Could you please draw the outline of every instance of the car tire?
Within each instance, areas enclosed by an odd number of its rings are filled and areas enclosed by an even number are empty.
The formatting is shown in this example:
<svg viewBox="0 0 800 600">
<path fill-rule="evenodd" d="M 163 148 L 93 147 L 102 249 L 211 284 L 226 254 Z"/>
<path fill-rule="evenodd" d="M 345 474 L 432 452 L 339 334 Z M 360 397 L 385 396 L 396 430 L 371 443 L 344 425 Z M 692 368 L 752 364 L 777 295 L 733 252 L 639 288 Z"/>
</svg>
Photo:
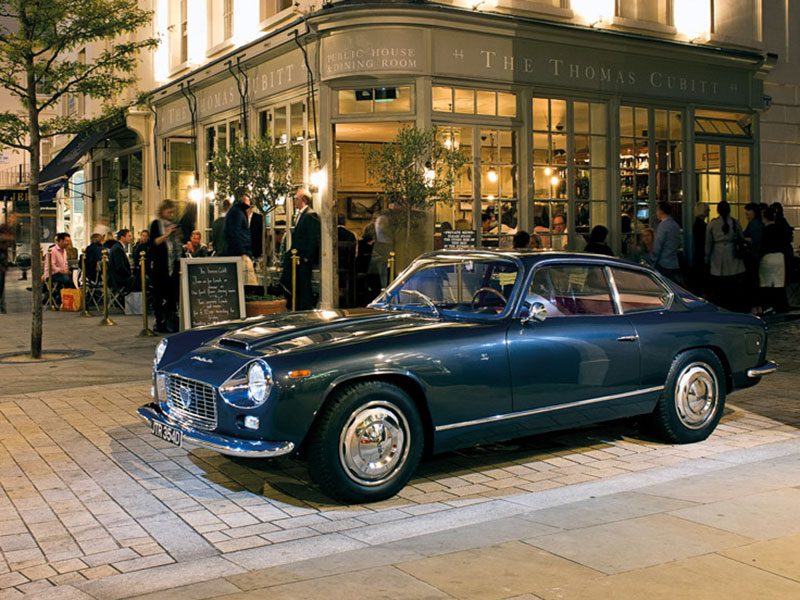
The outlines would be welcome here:
<svg viewBox="0 0 800 600">
<path fill-rule="evenodd" d="M 717 355 L 709 349 L 698 349 L 680 353 L 673 361 L 666 382 L 664 391 L 652 416 L 652 421 L 659 434 L 668 442 L 680 444 L 698 442 L 706 439 L 715 429 L 723 412 L 726 394 L 725 371 Z"/>
<path fill-rule="evenodd" d="M 324 493 L 340 501 L 357 503 L 379 501 L 393 496 L 404 487 L 416 469 L 422 456 L 424 443 L 424 428 L 417 409 L 408 394 L 396 385 L 381 381 L 368 381 L 351 385 L 339 391 L 323 406 L 310 436 L 307 458 L 311 477 Z"/>
</svg>

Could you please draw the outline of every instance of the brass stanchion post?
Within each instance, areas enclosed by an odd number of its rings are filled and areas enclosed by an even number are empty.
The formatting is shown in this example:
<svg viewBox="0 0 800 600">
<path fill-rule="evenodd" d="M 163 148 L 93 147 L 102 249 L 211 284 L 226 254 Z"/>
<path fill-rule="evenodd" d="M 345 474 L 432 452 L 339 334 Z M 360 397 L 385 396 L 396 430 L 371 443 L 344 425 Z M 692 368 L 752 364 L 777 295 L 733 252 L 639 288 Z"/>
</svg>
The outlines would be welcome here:
<svg viewBox="0 0 800 600">
<path fill-rule="evenodd" d="M 87 277 L 85 261 L 85 253 L 81 257 L 81 267 L 82 283 L 81 287 L 83 307 L 82 314 L 83 317 L 90 317 L 92 316 L 88 310 L 88 292 Z"/>
<path fill-rule="evenodd" d="M 387 265 L 389 273 L 389 283 L 395 280 L 395 252 L 389 252 L 389 258 L 387 262 Z"/>
<path fill-rule="evenodd" d="M 297 254 L 297 250 L 292 248 L 291 253 L 292 275 L 292 311 L 296 311 L 296 302 L 297 280 L 297 267 L 300 261 L 300 257 Z"/>
<path fill-rule="evenodd" d="M 102 251 L 102 274 L 103 296 L 103 304 L 104 318 L 102 319 L 100 324 L 106 326 L 115 325 L 115 322 L 109 318 L 108 286 L 107 277 L 108 249 L 104 248 Z"/>
<path fill-rule="evenodd" d="M 142 304 L 143 328 L 138 335 L 138 337 L 152 337 L 156 335 L 153 331 L 149 329 L 148 324 L 147 299 L 146 283 L 145 258 L 146 253 L 143 250 L 140 254 L 140 274 L 141 282 Z"/>
<path fill-rule="evenodd" d="M 53 295 L 52 267 L 52 247 L 48 249 L 47 257 L 48 263 L 48 276 L 47 280 L 48 298 L 47 304 L 50 309 L 55 310 L 55 303 Z"/>
</svg>

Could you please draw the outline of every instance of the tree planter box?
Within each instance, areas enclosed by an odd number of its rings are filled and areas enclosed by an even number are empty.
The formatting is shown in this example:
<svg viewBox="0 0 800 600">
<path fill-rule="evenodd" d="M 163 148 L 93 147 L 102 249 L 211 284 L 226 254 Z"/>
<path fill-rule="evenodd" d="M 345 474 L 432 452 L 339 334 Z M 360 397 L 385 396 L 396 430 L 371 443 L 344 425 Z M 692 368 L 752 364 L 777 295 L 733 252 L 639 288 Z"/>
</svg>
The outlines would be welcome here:
<svg viewBox="0 0 800 600">
<path fill-rule="evenodd" d="M 246 316 L 249 317 L 263 315 L 274 314 L 286 312 L 286 303 L 285 299 L 281 299 L 277 300 L 260 300 L 246 301 Z"/>
</svg>

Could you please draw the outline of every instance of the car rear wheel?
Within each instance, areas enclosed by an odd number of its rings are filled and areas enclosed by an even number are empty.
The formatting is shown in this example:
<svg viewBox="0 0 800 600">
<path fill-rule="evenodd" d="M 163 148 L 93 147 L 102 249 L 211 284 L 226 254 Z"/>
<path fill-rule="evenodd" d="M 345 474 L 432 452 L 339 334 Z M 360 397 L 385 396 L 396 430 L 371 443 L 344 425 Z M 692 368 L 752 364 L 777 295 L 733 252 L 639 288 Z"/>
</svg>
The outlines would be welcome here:
<svg viewBox="0 0 800 600">
<path fill-rule="evenodd" d="M 724 369 L 718 357 L 711 350 L 699 349 L 681 353 L 673 360 L 663 394 L 653 414 L 654 423 L 662 436 L 669 442 L 678 443 L 689 443 L 701 441 L 707 438 L 717 426 L 723 412 L 725 400 L 725 376 Z"/>
<path fill-rule="evenodd" d="M 423 449 L 423 425 L 412 399 L 400 388 L 387 382 L 371 381 L 352 385 L 338 392 L 322 409 L 310 438 L 308 457 L 310 474 L 315 483 L 328 495 L 346 502 L 366 502 L 382 500 L 393 496 L 407 483 L 419 463 Z"/>
</svg>

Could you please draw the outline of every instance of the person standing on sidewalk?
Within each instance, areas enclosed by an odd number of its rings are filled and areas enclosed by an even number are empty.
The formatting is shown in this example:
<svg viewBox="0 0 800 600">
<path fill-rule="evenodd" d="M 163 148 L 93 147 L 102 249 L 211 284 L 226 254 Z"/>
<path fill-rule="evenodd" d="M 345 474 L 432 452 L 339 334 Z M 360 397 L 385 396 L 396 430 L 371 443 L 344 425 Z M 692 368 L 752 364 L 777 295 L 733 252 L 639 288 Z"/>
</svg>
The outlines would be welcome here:
<svg viewBox="0 0 800 600">
<path fill-rule="evenodd" d="M 152 222 L 150 228 L 150 238 L 153 242 L 149 259 L 153 283 L 154 309 L 156 320 L 156 331 L 163 333 L 173 333 L 177 331 L 178 325 L 177 309 L 179 294 L 179 262 L 182 250 L 179 228 L 175 222 L 176 210 L 173 200 L 165 199 L 160 205 L 158 213 L 159 217 Z"/>
<path fill-rule="evenodd" d="M 214 221 L 212 225 L 211 248 L 216 256 L 224 256 L 226 247 L 224 231 L 225 219 L 231 207 L 231 203 L 229 199 L 226 198 L 222 204 L 222 209 L 220 214 Z"/>
<path fill-rule="evenodd" d="M 241 257 L 243 270 L 244 286 L 255 286 L 259 284 L 255 274 L 252 256 L 252 242 L 248 216 L 248 211 L 251 205 L 250 197 L 246 193 L 241 196 L 241 200 L 233 204 L 226 215 L 224 226 L 225 249 L 224 256 Z"/>
<path fill-rule="evenodd" d="M 311 207 L 312 198 L 310 192 L 303 188 L 299 188 L 294 197 L 294 205 L 296 213 L 291 239 L 291 247 L 284 257 L 281 284 L 288 292 L 287 297 L 287 304 L 291 307 L 292 273 L 291 251 L 296 249 L 299 262 L 296 269 L 296 292 L 297 296 L 295 306 L 296 310 L 308 310 L 313 309 L 316 303 L 313 295 L 312 276 L 313 269 L 319 262 L 321 228 L 319 216 Z"/>
<path fill-rule="evenodd" d="M 680 225 L 671 216 L 672 208 L 669 202 L 662 201 L 657 204 L 656 216 L 659 221 L 655 234 L 655 238 L 651 255 L 652 265 L 661 273 L 679 285 L 683 284 L 680 266 L 679 255 L 682 245 L 682 237 Z"/>
<path fill-rule="evenodd" d="M 735 241 L 744 234 L 737 220 L 731 216 L 731 209 L 729 203 L 724 200 L 717 204 L 718 217 L 714 218 L 707 226 L 705 257 L 711 277 L 711 300 L 720 307 L 735 311 L 743 311 L 746 298 L 742 294 L 745 284 L 745 265 L 743 260 L 735 255 L 734 248 Z M 751 307 L 746 307 L 748 312 Z"/>
<path fill-rule="evenodd" d="M 13 225 L 14 225 L 13 215 L 7 217 L 6 223 L 0 224 L 0 314 L 4 314 L 7 312 L 5 298 L 5 280 L 6 272 L 10 266 L 9 255 L 9 250 L 13 247 L 15 238 Z"/>
</svg>

